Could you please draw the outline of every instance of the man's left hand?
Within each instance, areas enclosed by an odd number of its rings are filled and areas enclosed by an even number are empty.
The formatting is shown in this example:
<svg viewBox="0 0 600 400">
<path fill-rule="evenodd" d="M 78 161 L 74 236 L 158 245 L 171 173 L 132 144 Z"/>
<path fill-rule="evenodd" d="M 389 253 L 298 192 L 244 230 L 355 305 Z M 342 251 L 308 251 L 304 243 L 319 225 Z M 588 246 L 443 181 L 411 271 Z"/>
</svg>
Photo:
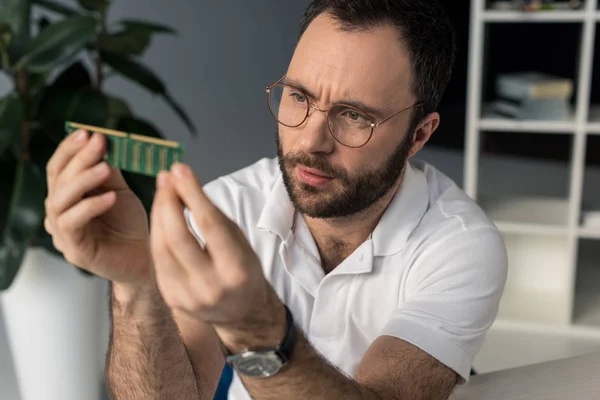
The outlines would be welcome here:
<svg viewBox="0 0 600 400">
<path fill-rule="evenodd" d="M 166 303 L 172 308 L 181 310 L 212 325 L 223 342 L 233 352 L 250 347 L 275 346 L 283 338 L 285 327 L 285 311 L 282 303 L 264 276 L 260 261 L 240 228 L 214 205 L 203 191 L 198 181 L 189 167 L 182 164 L 177 164 L 168 172 L 161 172 L 157 178 L 157 188 L 151 214 L 151 248 L 157 285 Z M 190 232 L 184 218 L 184 205 L 188 208 L 204 237 L 206 247 L 202 248 Z"/>
</svg>

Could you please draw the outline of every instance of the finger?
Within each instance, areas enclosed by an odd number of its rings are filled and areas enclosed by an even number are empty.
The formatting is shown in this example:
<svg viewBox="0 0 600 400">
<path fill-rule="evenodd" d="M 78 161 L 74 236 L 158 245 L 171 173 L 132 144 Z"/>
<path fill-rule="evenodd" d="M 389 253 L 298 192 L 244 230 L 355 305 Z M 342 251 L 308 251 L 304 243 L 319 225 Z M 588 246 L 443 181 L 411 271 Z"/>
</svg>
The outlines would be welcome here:
<svg viewBox="0 0 600 400">
<path fill-rule="evenodd" d="M 82 171 L 89 168 L 103 159 L 106 151 L 106 138 L 101 133 L 94 133 L 83 148 L 73 157 L 64 168 L 61 174 L 61 178 L 66 180 L 70 179 Z"/>
<path fill-rule="evenodd" d="M 56 150 L 50 158 L 46 166 L 47 181 L 49 189 L 54 186 L 55 179 L 61 172 L 73 157 L 83 146 L 87 142 L 88 136 L 87 132 L 84 130 L 78 130 L 60 143 Z"/>
<path fill-rule="evenodd" d="M 57 189 L 49 197 L 46 211 L 51 219 L 58 217 L 62 213 L 76 204 L 87 194 L 96 189 L 109 177 L 110 171 L 109 166 L 103 162 L 81 172 L 68 182 L 66 182 L 62 185 L 57 186 Z"/>
<path fill-rule="evenodd" d="M 44 227 L 46 231 L 49 235 L 51 235 L 53 234 L 53 230 L 49 219 L 47 216 L 44 219 Z"/>
<path fill-rule="evenodd" d="M 179 262 L 188 272 L 193 273 L 212 274 L 210 257 L 206 252 L 199 244 L 189 230 L 185 221 L 183 205 L 177 195 L 169 177 L 171 175 L 165 173 L 161 178 L 161 185 L 157 192 L 159 199 L 157 199 L 159 206 L 159 221 L 161 225 L 161 231 L 165 233 L 165 240 L 168 246 Z"/>
<path fill-rule="evenodd" d="M 210 253 L 210 248 L 227 248 L 231 251 L 237 250 L 239 246 L 239 242 L 235 230 L 237 227 L 211 201 L 206 195 L 189 167 L 180 163 L 173 166 L 173 186 L 177 195 L 190 210 L 198 227 L 205 238 L 207 248 Z"/>
<path fill-rule="evenodd" d="M 67 238 L 71 241 L 78 241 L 84 227 L 89 224 L 91 220 L 103 214 L 111 208 L 116 202 L 116 192 L 107 192 L 100 195 L 89 197 L 81 201 L 59 216 L 55 221 L 54 226 L 60 233 L 63 238 Z"/>
<path fill-rule="evenodd" d="M 185 291 L 187 290 L 180 287 L 190 281 L 187 272 L 180 264 L 170 249 L 167 240 L 167 234 L 163 227 L 161 211 L 164 201 L 164 193 L 157 189 L 150 214 L 150 239 L 151 253 L 153 258 L 154 272 L 158 286 L 164 299 L 170 306 L 174 307 L 177 302 L 181 300 L 181 296 L 186 296 Z M 161 173 L 157 178 L 157 183 L 161 178 Z M 177 293 L 173 292 L 178 288 Z"/>
<path fill-rule="evenodd" d="M 126 189 L 129 187 L 124 178 L 120 169 L 110 166 L 110 174 L 108 179 L 101 185 L 101 189 L 107 191 L 112 190 L 116 191 Z"/>
</svg>

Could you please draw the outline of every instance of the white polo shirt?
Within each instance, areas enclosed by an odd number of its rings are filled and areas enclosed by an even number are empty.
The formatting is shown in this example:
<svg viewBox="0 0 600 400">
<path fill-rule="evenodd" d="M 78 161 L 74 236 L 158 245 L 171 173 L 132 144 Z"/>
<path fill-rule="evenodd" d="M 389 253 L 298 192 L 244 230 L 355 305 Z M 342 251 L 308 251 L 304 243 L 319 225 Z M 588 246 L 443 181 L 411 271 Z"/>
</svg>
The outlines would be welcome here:
<svg viewBox="0 0 600 400">
<path fill-rule="evenodd" d="M 481 346 L 486 332 L 496 318 L 499 302 L 507 278 L 507 256 L 501 234 L 476 204 L 447 177 L 430 165 L 419 161 L 410 161 L 400 188 L 370 237 L 336 268 L 325 277 L 316 245 L 303 218 L 298 216 L 294 227 L 294 209 L 286 191 L 276 159 L 262 159 L 257 163 L 211 182 L 203 187 L 207 194 L 220 209 L 240 226 L 262 262 L 265 276 L 291 311 L 298 326 L 315 348 L 335 366 L 352 376 L 368 347 L 381 335 L 394 336 L 414 344 L 457 372 L 467 382 L 473 359 Z M 233 400 L 251 399 L 235 373 L 229 396 Z M 192 220 L 192 231 L 201 236 Z"/>
</svg>

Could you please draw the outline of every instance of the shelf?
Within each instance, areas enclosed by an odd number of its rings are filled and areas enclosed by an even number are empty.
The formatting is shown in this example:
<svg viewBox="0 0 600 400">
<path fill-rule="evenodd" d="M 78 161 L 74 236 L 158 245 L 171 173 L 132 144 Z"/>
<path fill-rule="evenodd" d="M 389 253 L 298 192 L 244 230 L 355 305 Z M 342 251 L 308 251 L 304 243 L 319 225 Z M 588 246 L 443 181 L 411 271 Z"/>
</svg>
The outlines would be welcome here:
<svg viewBox="0 0 600 400">
<path fill-rule="evenodd" d="M 590 105 L 589 114 L 589 121 L 586 128 L 588 134 L 600 134 L 600 105 L 596 104 Z"/>
<path fill-rule="evenodd" d="M 486 338 L 481 349 L 475 357 L 474 366 L 478 373 L 484 373 L 509 368 L 513 368 L 547 361 L 567 358 L 592 352 L 600 351 L 600 330 L 595 330 L 569 326 L 563 327 L 497 320 L 486 334 Z"/>
<path fill-rule="evenodd" d="M 505 132 L 487 136 L 482 140 L 483 146 L 495 150 L 480 154 L 478 187 L 476 201 L 502 232 L 537 235 L 564 236 L 568 234 L 570 164 L 564 160 L 549 160 L 541 158 L 552 151 L 549 144 L 538 157 L 513 156 L 501 153 L 504 151 L 523 150 L 536 144 L 540 136 L 527 134 L 513 135 L 509 143 L 510 147 L 502 147 L 501 139 Z M 547 143 L 554 143 L 554 157 L 568 156 L 570 138 L 567 134 L 562 138 L 553 134 L 554 141 L 546 140 Z M 496 141 L 493 136 L 500 136 Z"/>
<path fill-rule="evenodd" d="M 580 221 L 580 233 L 587 234 L 593 237 L 600 233 L 600 154 L 598 150 L 600 147 L 600 136 L 589 136 L 587 139 L 587 150 L 585 156 L 585 163 Z"/>
<path fill-rule="evenodd" d="M 574 324 L 581 326 L 586 326 L 600 329 L 600 241 L 592 239 L 585 239 L 580 241 L 578 255 L 574 310 L 573 314 L 574 318 Z"/>
<path fill-rule="evenodd" d="M 583 239 L 600 239 L 600 229 L 598 228 L 580 228 L 578 231 L 578 236 Z"/>
<path fill-rule="evenodd" d="M 532 235 L 527 233 L 504 233 L 503 237 L 507 251 L 508 259 L 508 274 L 505 290 L 501 300 L 498 319 L 508 321 L 518 321 L 528 323 L 559 325 L 564 325 L 568 324 L 570 316 L 569 300 L 571 291 L 569 285 L 571 254 L 570 239 L 565 236 Z"/>
<path fill-rule="evenodd" d="M 576 127 L 573 116 L 570 120 L 516 120 L 501 116 L 491 111 L 493 104 L 488 104 L 483 107 L 484 111 L 478 125 L 480 130 L 512 132 L 549 133 L 556 133 L 563 134 L 566 132 L 571 133 L 575 131 Z"/>
<path fill-rule="evenodd" d="M 564 325 L 566 322 L 564 316 L 564 312 L 557 312 L 557 310 L 564 309 L 567 302 L 567 297 L 566 293 L 536 293 L 524 290 L 520 291 L 507 288 L 501 300 L 498 316 L 498 321 L 502 322 L 513 321 L 519 321 L 547 325 Z"/>
<path fill-rule="evenodd" d="M 509 197 L 503 198 L 497 197 L 491 198 L 481 197 L 478 201 L 482 208 L 503 232 L 514 233 L 546 234 L 553 235 L 562 235 L 567 233 L 568 200 L 561 198 L 539 197 Z"/>
<path fill-rule="evenodd" d="M 511 11 L 500 11 L 491 10 L 482 12 L 482 20 L 486 22 L 522 22 L 526 23 L 545 22 L 583 22 L 586 17 L 585 11 L 568 11 L 558 10 L 533 12 Z"/>
</svg>

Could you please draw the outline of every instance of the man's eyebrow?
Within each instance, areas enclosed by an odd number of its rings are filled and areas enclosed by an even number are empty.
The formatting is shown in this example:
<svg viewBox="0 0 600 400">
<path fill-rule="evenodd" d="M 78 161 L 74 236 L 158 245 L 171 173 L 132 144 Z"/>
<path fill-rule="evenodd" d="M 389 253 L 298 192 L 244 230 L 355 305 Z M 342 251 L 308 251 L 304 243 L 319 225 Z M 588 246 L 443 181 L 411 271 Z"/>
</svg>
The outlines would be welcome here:
<svg viewBox="0 0 600 400">
<path fill-rule="evenodd" d="M 371 116 L 376 117 L 385 118 L 385 112 L 379 108 L 367 105 L 361 101 L 357 100 L 348 99 L 335 102 L 338 103 L 343 103 L 354 107 L 365 112 Z M 304 85 L 300 82 L 292 78 L 286 76 L 282 83 L 290 85 L 295 87 L 303 92 L 307 95 L 314 100 L 318 97 Z"/>
</svg>

